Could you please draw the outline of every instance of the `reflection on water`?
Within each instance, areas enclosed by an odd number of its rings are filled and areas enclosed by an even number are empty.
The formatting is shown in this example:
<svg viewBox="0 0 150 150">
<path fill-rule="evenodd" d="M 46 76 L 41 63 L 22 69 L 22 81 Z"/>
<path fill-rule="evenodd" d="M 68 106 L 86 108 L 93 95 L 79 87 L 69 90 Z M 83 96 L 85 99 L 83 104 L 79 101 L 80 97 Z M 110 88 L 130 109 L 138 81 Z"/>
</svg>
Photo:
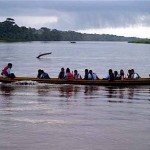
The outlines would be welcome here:
<svg viewBox="0 0 150 150">
<path fill-rule="evenodd" d="M 150 117 L 149 113 L 150 107 L 150 86 L 130 87 L 114 87 L 92 86 L 68 85 L 55 85 L 39 84 L 32 82 L 17 83 L 4 85 L 0 84 L 0 150 L 69 150 L 125 150 L 149 150 L 150 146 L 149 142 L 150 136 Z M 78 42 L 74 45 L 67 42 L 20 42 L 18 43 L 1 43 L 0 46 L 1 68 L 9 62 L 13 62 L 14 66 L 13 68 L 16 75 L 21 76 L 31 76 L 35 77 L 38 69 L 43 69 L 50 74 L 50 77 L 57 77 L 61 67 L 68 67 L 71 69 L 78 69 L 82 76 L 84 76 L 84 69 L 89 67 L 96 72 L 99 77 L 105 77 L 108 69 L 112 68 L 119 71 L 122 67 L 126 72 L 129 68 L 134 68 L 142 77 L 146 77 L 149 75 L 150 53 L 149 45 L 143 44 L 136 45 L 125 42 L 97 42 Z M 36 57 L 41 51 L 48 51 L 52 49 L 52 55 L 43 59 L 37 60 Z"/>
<path fill-rule="evenodd" d="M 5 85 L 6 84 L 4 84 L 0 86 L 0 89 L 2 93 L 2 95 L 10 96 L 11 94 L 15 89 L 14 87 Z"/>
<path fill-rule="evenodd" d="M 150 86 L 130 87 L 113 87 L 93 86 L 71 85 L 53 85 L 43 84 L 25 85 L 13 84 L 4 85 L 0 84 L 0 133 L 1 131 L 0 140 L 0 148 L 14 150 L 19 149 L 23 150 L 27 149 L 32 150 L 49 150 L 50 146 L 54 150 L 64 150 L 68 149 L 97 150 L 100 148 L 110 150 L 120 150 L 120 147 L 123 147 L 122 150 L 126 150 L 130 149 L 135 150 L 149 150 L 149 141 L 150 137 L 149 130 L 150 119 L 149 112 L 149 108 Z"/>
<path fill-rule="evenodd" d="M 10 86 L 8 86 L 4 84 L 5 85 L 1 85 L 0 88 L 0 94 L 2 98 L 0 99 L 5 101 L 9 102 L 8 103 L 7 102 L 8 106 L 11 99 L 12 93 L 14 92 L 15 88 Z"/>
<path fill-rule="evenodd" d="M 96 91 L 100 90 L 99 89 L 99 86 L 85 86 L 85 93 L 84 91 L 85 95 L 94 95 Z"/>
<path fill-rule="evenodd" d="M 0 86 L 0 100 L 4 101 L 3 102 L 3 105 L 2 106 L 6 108 L 11 108 L 12 106 L 12 100 L 11 102 L 12 98 L 11 97 L 14 90 L 14 87 L 6 86 L 7 85 L 4 85 Z"/>
<path fill-rule="evenodd" d="M 32 96 L 32 91 L 34 95 L 42 97 L 44 97 L 54 95 L 56 95 L 60 97 L 69 98 L 79 97 L 84 95 L 83 99 L 84 98 L 88 97 L 89 95 L 91 99 L 99 97 L 103 97 L 111 99 L 115 99 L 117 103 L 118 98 L 120 101 L 124 99 L 129 99 L 127 100 L 136 99 L 138 95 L 139 96 L 143 97 L 145 92 L 145 96 L 150 93 L 150 88 L 149 86 L 141 87 L 143 86 L 136 87 L 138 86 L 119 87 L 115 86 L 104 86 L 106 87 L 100 86 L 93 86 L 69 85 L 58 85 L 40 84 L 34 83 L 34 84 L 29 82 L 29 85 L 28 83 L 24 84 L 0 84 L 0 94 L 3 98 L 7 99 L 8 96 L 9 98 L 14 95 L 18 95 L 16 94 L 20 92 L 23 94 Z M 112 100 L 108 101 L 111 102 L 111 101 Z"/>
<path fill-rule="evenodd" d="M 116 87 L 110 86 L 106 87 L 100 86 L 90 86 L 70 85 L 58 85 L 38 84 L 34 84 L 34 85 L 30 83 L 29 85 L 19 84 L 15 84 L 9 85 L 1 84 L 0 87 L 0 96 L 1 100 L 12 100 L 20 96 L 24 97 L 30 97 L 39 101 L 48 101 L 52 99 L 58 99 L 66 101 L 68 100 L 79 99 L 90 99 L 88 100 L 97 99 L 102 99 L 110 103 L 133 103 L 142 100 L 150 101 L 149 95 L 150 93 L 150 88 L 149 86 L 141 87 L 143 86 L 138 87 L 134 86 L 124 87 Z"/>
<path fill-rule="evenodd" d="M 137 88 L 135 92 L 135 88 L 133 87 L 127 87 L 129 88 L 121 87 L 118 88 L 114 87 L 106 87 L 106 90 L 108 93 L 107 97 L 110 98 L 126 99 L 133 99 L 134 95 L 134 91 L 135 93 L 137 90 Z"/>
<path fill-rule="evenodd" d="M 58 88 L 58 89 L 60 93 L 60 97 L 64 97 L 69 98 L 73 96 L 75 93 L 76 95 L 77 90 L 76 87 L 75 89 L 73 85 L 65 85 L 67 86 L 62 86 Z"/>
</svg>

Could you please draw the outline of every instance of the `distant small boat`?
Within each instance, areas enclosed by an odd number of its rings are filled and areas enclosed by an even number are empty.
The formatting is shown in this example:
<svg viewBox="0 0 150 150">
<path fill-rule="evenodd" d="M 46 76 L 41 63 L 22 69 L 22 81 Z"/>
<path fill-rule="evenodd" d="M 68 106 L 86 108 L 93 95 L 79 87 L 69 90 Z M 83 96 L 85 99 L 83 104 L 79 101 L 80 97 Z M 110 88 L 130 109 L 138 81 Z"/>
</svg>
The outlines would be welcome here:
<svg viewBox="0 0 150 150">
<path fill-rule="evenodd" d="M 76 43 L 76 41 L 70 41 L 70 43 Z"/>
<path fill-rule="evenodd" d="M 40 54 L 35 58 L 39 58 L 38 59 L 42 56 L 51 54 L 53 52 L 48 52 L 50 53 L 44 53 Z"/>
</svg>

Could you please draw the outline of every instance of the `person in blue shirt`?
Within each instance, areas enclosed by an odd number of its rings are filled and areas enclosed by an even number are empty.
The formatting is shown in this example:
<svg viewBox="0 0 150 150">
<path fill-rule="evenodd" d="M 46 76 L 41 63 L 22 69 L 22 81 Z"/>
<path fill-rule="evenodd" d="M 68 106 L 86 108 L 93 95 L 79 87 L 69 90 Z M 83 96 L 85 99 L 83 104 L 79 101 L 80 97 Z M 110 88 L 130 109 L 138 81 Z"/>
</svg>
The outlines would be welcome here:
<svg viewBox="0 0 150 150">
<path fill-rule="evenodd" d="M 109 69 L 108 74 L 109 75 L 105 78 L 102 79 L 112 81 L 114 80 L 114 74 L 112 69 Z"/>
<path fill-rule="evenodd" d="M 41 79 L 50 79 L 49 75 L 47 74 L 49 73 L 43 72 L 45 71 L 40 69 L 39 68 L 37 77 Z"/>
</svg>

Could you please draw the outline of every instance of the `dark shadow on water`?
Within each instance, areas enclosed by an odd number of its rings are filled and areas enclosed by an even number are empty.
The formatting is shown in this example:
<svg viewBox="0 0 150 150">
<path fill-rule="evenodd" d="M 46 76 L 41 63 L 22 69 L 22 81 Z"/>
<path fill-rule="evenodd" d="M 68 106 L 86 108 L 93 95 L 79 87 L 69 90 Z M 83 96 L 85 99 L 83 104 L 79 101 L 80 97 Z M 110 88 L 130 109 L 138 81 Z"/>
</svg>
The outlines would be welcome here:
<svg viewBox="0 0 150 150">
<path fill-rule="evenodd" d="M 99 86 L 86 86 L 72 85 L 64 85 L 66 86 L 61 86 L 58 88 L 60 93 L 60 97 L 67 97 L 65 98 L 78 97 L 79 95 L 79 98 L 81 94 L 84 93 L 84 95 L 95 95 L 95 92 L 99 90 Z"/>
<path fill-rule="evenodd" d="M 100 88 L 99 86 L 85 86 L 84 89 L 84 95 L 87 96 L 92 96 L 90 97 L 91 99 L 95 98 L 96 95 L 98 95 L 98 90 L 99 92 Z"/>
<path fill-rule="evenodd" d="M 14 87 L 5 85 L 1 85 L 0 88 L 0 89 L 2 93 L 2 95 L 7 97 L 11 96 L 13 92 L 15 89 Z"/>
<path fill-rule="evenodd" d="M 7 85 L 0 84 L 0 91 L 2 99 L 5 100 L 11 99 L 15 93 L 16 89 L 18 93 L 23 91 L 24 92 L 28 92 L 32 93 L 33 91 L 33 95 L 36 95 L 37 99 L 41 101 L 45 100 L 48 101 L 52 99 L 50 98 L 59 98 L 62 100 L 67 100 L 65 101 L 72 99 L 72 100 L 93 99 L 107 99 L 108 102 L 115 103 L 133 103 L 133 100 L 145 100 L 150 101 L 149 99 L 150 91 L 150 86 L 131 86 L 125 87 L 107 86 L 109 87 L 103 86 L 99 86 L 71 85 L 48 85 L 50 84 L 44 85 L 39 85 L 41 86 L 35 85 L 26 86 L 18 85 Z"/>
<path fill-rule="evenodd" d="M 80 87 L 79 86 L 69 85 L 64 85 L 66 86 L 61 86 L 58 88 L 60 93 L 60 97 L 66 97 L 67 98 L 76 97 L 79 91 L 80 91 Z"/>
<path fill-rule="evenodd" d="M 12 107 L 12 103 L 11 99 L 12 101 L 12 96 L 15 89 L 13 87 L 5 85 L 0 85 L 1 94 L 2 102 L 1 100 L 3 107 L 8 108 Z"/>
<path fill-rule="evenodd" d="M 108 102 L 115 103 L 133 103 L 133 99 L 134 100 L 136 99 L 137 101 L 137 96 L 138 94 L 138 98 L 139 100 L 143 98 L 141 97 L 140 99 L 140 96 L 142 96 L 142 93 L 144 89 L 146 93 L 149 94 L 150 94 L 150 87 L 148 86 L 129 86 L 127 87 L 105 87 L 106 95 L 107 99 L 108 97 Z M 148 97 L 146 97 L 145 99 L 146 101 Z"/>
<path fill-rule="evenodd" d="M 134 94 L 135 88 L 131 87 L 106 87 L 106 92 L 107 94 L 106 95 L 108 99 L 109 97 L 108 102 L 113 103 L 124 103 L 125 101 L 125 99 L 132 99 L 134 98 Z M 129 103 L 132 103 L 132 101 L 129 101 Z"/>
</svg>

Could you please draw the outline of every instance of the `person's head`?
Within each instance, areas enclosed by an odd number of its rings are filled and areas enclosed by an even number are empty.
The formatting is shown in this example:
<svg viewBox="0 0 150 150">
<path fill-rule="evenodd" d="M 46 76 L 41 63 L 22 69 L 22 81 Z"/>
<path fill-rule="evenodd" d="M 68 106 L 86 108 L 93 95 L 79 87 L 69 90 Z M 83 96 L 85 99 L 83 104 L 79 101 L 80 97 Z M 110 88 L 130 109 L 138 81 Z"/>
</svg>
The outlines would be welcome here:
<svg viewBox="0 0 150 150">
<path fill-rule="evenodd" d="M 92 74 L 92 70 L 89 70 L 89 73 Z"/>
<path fill-rule="evenodd" d="M 109 74 L 111 74 L 113 73 L 112 69 L 109 69 L 108 73 L 109 71 Z"/>
<path fill-rule="evenodd" d="M 74 74 L 77 74 L 78 73 L 77 70 L 74 70 Z"/>
<path fill-rule="evenodd" d="M 124 75 L 124 72 L 121 68 L 120 73 L 120 75 Z"/>
<path fill-rule="evenodd" d="M 70 71 L 70 69 L 68 67 L 66 70 L 66 73 L 69 73 Z"/>
<path fill-rule="evenodd" d="M 114 71 L 114 76 L 117 76 L 118 75 L 118 71 Z"/>
<path fill-rule="evenodd" d="M 44 70 L 41 70 L 41 74 L 44 73 Z"/>
<path fill-rule="evenodd" d="M 131 74 L 131 70 L 128 70 L 128 73 Z"/>
<path fill-rule="evenodd" d="M 65 70 L 62 66 L 61 71 L 61 72 L 65 72 L 63 71 Z"/>
<path fill-rule="evenodd" d="M 134 69 L 131 69 L 131 74 L 134 74 Z"/>
<path fill-rule="evenodd" d="M 41 73 L 41 69 L 40 70 L 39 68 L 38 73 Z"/>
<path fill-rule="evenodd" d="M 12 68 L 12 63 L 8 63 L 8 67 L 11 68 Z"/>
</svg>

